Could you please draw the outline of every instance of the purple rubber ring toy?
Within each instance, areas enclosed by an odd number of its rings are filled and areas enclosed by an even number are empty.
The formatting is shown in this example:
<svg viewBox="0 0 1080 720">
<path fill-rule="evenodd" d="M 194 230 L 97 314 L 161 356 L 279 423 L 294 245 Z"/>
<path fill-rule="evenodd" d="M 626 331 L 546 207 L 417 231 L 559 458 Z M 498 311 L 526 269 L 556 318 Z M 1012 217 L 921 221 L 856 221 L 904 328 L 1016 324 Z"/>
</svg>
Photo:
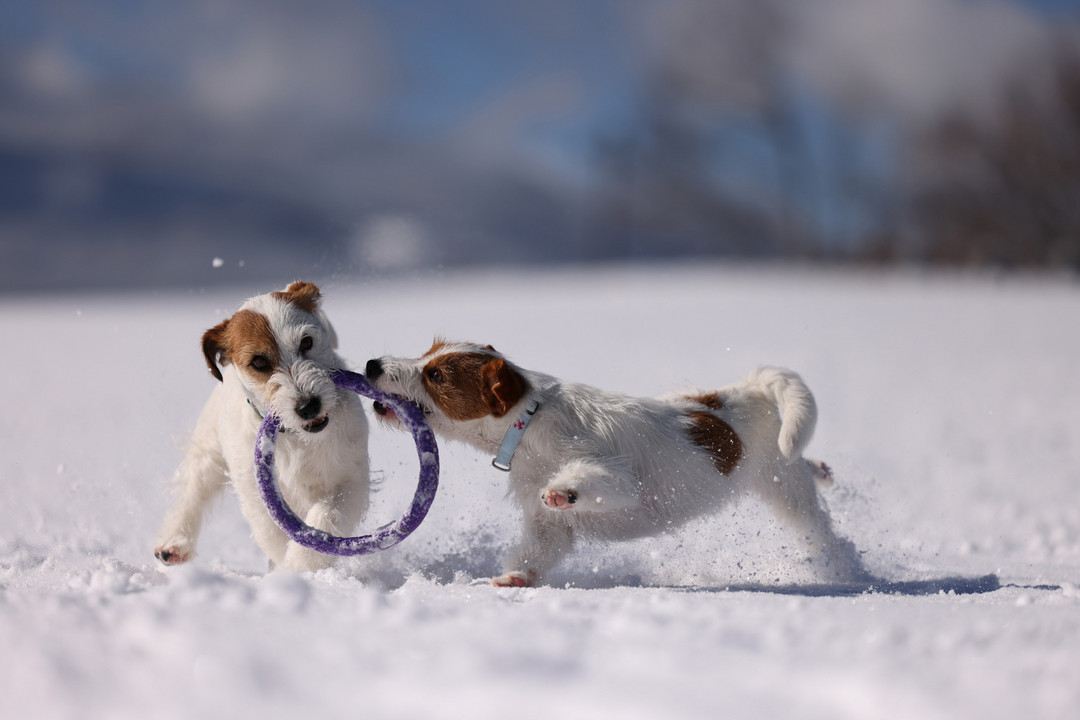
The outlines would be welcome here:
<svg viewBox="0 0 1080 720">
<path fill-rule="evenodd" d="M 390 407 L 413 435 L 420 463 L 419 481 L 411 506 L 397 521 L 382 527 L 368 535 L 344 538 L 309 526 L 290 509 L 278 487 L 274 465 L 274 453 L 280 420 L 274 413 L 267 413 L 261 424 L 255 446 L 255 470 L 261 496 L 275 522 L 291 539 L 301 545 L 329 555 L 350 556 L 370 554 L 390 548 L 402 541 L 422 523 L 434 499 L 438 484 L 439 465 L 438 450 L 435 438 L 420 409 L 407 400 L 375 390 L 364 375 L 345 370 L 336 370 L 330 375 L 336 385 L 378 401 Z"/>
</svg>

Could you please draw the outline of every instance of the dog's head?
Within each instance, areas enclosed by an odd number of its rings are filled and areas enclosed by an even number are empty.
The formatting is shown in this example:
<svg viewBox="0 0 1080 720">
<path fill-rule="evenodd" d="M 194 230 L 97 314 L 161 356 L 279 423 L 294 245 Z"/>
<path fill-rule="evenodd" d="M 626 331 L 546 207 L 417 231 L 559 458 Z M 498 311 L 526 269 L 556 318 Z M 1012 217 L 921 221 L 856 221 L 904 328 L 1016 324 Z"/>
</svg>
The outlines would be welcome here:
<svg viewBox="0 0 1080 720">
<path fill-rule="evenodd" d="M 306 431 L 305 436 L 321 432 L 330 423 L 332 413 L 344 395 L 333 383 L 329 373 L 343 365 L 335 351 L 337 339 L 332 327 L 320 308 L 320 291 L 313 283 L 293 282 L 285 290 L 251 298 L 232 316 L 206 332 L 202 340 L 203 352 L 210 372 L 221 382 L 229 365 L 235 369 L 235 374 L 255 408 L 261 413 L 271 410 L 281 418 L 283 427 Z"/>
<path fill-rule="evenodd" d="M 365 369 L 368 379 L 378 389 L 407 398 L 424 411 L 431 426 L 437 431 L 449 432 L 455 423 L 503 417 L 529 392 L 530 386 L 523 374 L 492 347 L 468 343 L 453 343 L 437 338 L 431 348 L 419 358 L 411 359 L 386 357 L 370 360 Z M 374 411 L 385 419 L 394 419 L 393 412 L 377 403 Z"/>
</svg>

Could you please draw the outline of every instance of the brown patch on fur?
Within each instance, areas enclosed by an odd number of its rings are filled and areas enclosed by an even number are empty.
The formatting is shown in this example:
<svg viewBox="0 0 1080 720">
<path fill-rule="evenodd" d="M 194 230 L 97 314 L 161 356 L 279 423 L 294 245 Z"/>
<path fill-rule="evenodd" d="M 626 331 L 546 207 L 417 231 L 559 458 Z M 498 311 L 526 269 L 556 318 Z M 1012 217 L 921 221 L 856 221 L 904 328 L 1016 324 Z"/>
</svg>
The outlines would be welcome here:
<svg viewBox="0 0 1080 720">
<path fill-rule="evenodd" d="M 691 423 L 688 434 L 692 441 L 711 455 L 714 465 L 721 474 L 727 475 L 736 469 L 743 455 L 743 445 L 738 435 L 729 424 L 706 411 L 693 411 L 688 413 Z"/>
<path fill-rule="evenodd" d="M 423 358 L 434 356 L 447 346 L 447 342 L 444 338 L 436 337 L 433 340 L 432 346 L 420 357 Z"/>
<path fill-rule="evenodd" d="M 280 362 L 280 351 L 268 319 L 260 313 L 244 309 L 206 332 L 203 337 L 203 352 L 210 370 L 219 381 L 223 379 L 219 366 L 233 364 L 256 379 L 266 380 Z M 267 365 L 267 370 L 259 370 L 251 366 L 256 357 L 265 358 Z"/>
<path fill-rule="evenodd" d="M 444 350 L 453 343 L 440 336 L 436 336 L 433 340 L 431 347 L 421 356 L 421 359 L 434 356 Z M 483 348 L 494 354 L 498 353 L 493 346 L 489 344 Z"/>
<path fill-rule="evenodd" d="M 478 419 L 490 415 L 500 418 L 507 413 L 529 389 L 527 381 L 503 359 L 480 353 L 453 352 L 434 356 L 422 370 L 422 381 L 429 397 L 449 418 L 458 421 Z M 438 341 L 425 357 L 438 349 L 443 343 Z"/>
<path fill-rule="evenodd" d="M 718 410 L 723 408 L 723 404 L 718 392 L 711 392 L 698 395 L 688 395 L 684 397 L 689 400 L 705 406 L 713 410 Z"/>
<path fill-rule="evenodd" d="M 319 288 L 315 284 L 308 282 L 298 281 L 290 284 L 285 290 L 271 293 L 272 297 L 292 304 L 301 310 L 310 313 L 316 313 L 321 295 Z"/>
</svg>

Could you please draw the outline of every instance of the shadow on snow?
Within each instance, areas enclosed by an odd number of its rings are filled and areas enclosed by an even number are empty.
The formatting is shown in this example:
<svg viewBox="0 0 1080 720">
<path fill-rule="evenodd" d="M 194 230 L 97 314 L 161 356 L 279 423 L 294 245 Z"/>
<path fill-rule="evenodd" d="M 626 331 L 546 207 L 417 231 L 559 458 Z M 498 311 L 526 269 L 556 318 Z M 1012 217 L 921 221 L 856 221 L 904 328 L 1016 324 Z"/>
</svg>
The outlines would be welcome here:
<svg viewBox="0 0 1080 720">
<path fill-rule="evenodd" d="M 949 577 L 909 581 L 897 581 L 874 579 L 869 582 L 849 583 L 801 584 L 774 585 L 768 584 L 733 584 L 721 588 L 685 587 L 671 588 L 688 592 L 749 592 L 816 597 L 843 597 L 867 594 L 880 594 L 904 596 L 925 596 L 941 594 L 967 595 L 989 593 L 1007 587 L 1019 587 L 1038 590 L 1056 590 L 1061 588 L 1051 585 L 1003 585 L 997 575 L 989 574 L 978 577 Z"/>
</svg>

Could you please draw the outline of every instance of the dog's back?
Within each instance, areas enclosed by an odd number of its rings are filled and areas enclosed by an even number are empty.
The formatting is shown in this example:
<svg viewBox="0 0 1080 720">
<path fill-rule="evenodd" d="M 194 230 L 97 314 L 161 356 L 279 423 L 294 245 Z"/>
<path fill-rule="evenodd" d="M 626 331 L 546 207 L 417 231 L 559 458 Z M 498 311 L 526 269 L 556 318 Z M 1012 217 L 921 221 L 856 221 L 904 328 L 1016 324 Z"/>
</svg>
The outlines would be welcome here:
<svg viewBox="0 0 1080 720">
<path fill-rule="evenodd" d="M 817 418 L 816 403 L 810 390 L 798 374 L 787 369 L 775 367 L 760 367 L 736 383 L 711 391 L 696 391 L 662 396 L 663 400 L 679 402 L 687 400 L 706 406 L 719 418 L 731 425 L 746 448 L 749 458 L 776 458 L 783 464 L 791 464 L 800 459 L 814 432 Z"/>
</svg>

